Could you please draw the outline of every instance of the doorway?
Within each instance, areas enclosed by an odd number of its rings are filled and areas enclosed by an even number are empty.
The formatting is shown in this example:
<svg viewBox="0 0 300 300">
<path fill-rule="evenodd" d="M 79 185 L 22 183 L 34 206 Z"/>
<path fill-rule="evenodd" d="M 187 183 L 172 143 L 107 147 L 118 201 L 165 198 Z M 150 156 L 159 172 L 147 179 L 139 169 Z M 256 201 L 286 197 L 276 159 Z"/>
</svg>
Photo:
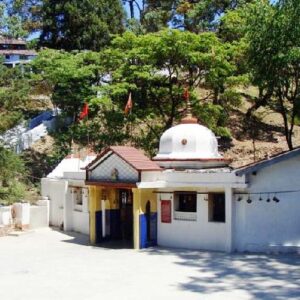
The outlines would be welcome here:
<svg viewBox="0 0 300 300">
<path fill-rule="evenodd" d="M 133 195 L 131 190 L 125 189 L 120 189 L 119 192 L 119 197 L 120 219 L 120 225 L 121 239 L 125 242 L 131 243 L 133 247 Z"/>
</svg>

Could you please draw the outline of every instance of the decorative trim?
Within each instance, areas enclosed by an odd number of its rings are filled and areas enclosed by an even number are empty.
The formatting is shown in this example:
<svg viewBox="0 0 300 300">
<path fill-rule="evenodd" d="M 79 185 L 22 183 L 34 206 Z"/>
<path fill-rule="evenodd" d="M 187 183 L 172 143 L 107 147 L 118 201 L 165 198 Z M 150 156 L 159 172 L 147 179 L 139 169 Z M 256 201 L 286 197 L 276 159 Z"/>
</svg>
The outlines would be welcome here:
<svg viewBox="0 0 300 300">
<path fill-rule="evenodd" d="M 86 186 L 87 185 L 98 186 L 110 187 L 119 188 L 135 188 L 137 187 L 136 183 L 117 182 L 109 182 L 91 181 L 85 181 Z"/>
</svg>

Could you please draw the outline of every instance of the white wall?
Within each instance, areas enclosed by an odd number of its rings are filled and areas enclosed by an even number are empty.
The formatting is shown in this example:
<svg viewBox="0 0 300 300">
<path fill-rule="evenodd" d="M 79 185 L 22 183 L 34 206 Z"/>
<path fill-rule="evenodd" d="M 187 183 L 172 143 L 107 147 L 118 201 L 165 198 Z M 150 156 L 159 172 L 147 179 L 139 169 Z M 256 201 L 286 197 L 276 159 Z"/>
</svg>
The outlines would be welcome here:
<svg viewBox="0 0 300 300">
<path fill-rule="evenodd" d="M 30 224 L 29 224 L 31 229 L 46 227 L 50 226 L 49 225 L 49 200 L 39 200 L 37 203 L 37 205 L 34 205 L 30 206 Z"/>
<path fill-rule="evenodd" d="M 89 213 L 87 212 L 73 211 L 73 231 L 89 235 Z"/>
<path fill-rule="evenodd" d="M 76 205 L 75 196 L 74 192 L 72 194 L 73 187 L 69 187 L 67 194 L 65 208 L 64 214 L 65 212 L 65 225 L 64 230 L 69 231 L 73 231 L 85 234 L 89 234 L 89 222 L 88 201 L 88 190 L 85 186 L 83 189 L 82 201 L 82 205 Z"/>
<path fill-rule="evenodd" d="M 64 219 L 63 215 L 64 205 L 64 200 L 66 196 L 67 188 L 67 181 L 63 180 L 59 180 L 46 178 L 43 178 L 41 182 L 41 190 L 42 196 L 47 197 L 49 198 L 50 202 L 50 225 L 60 227 L 63 223 Z"/>
<path fill-rule="evenodd" d="M 300 247 L 300 192 L 295 193 L 288 193 L 278 194 L 275 196 L 281 200 L 278 204 L 271 200 L 275 193 L 270 193 L 271 202 L 265 202 L 269 195 L 262 195 L 263 201 L 258 200 L 261 195 L 249 195 L 253 201 L 250 205 L 246 201 L 248 196 L 244 194 L 242 202 L 235 201 L 235 214 L 236 216 L 234 226 L 234 249 L 238 251 L 265 252 L 282 252 L 299 251 Z M 291 190 L 295 190 L 300 189 L 300 156 L 265 168 L 257 172 L 257 175 L 249 175 L 249 181 L 250 185 L 249 192 L 265 192 Z M 235 195 L 236 199 L 239 196 Z"/>
<path fill-rule="evenodd" d="M 207 199 L 207 195 L 199 194 L 197 196 L 197 221 L 192 221 L 174 220 L 174 212 L 173 193 L 169 194 L 164 194 L 158 195 L 158 245 L 170 247 L 196 249 L 222 251 L 226 251 L 226 243 L 227 239 L 226 230 L 226 223 L 210 222 L 208 220 L 208 202 L 203 199 Z M 160 198 L 163 200 L 171 200 L 172 204 L 172 223 L 161 223 L 161 209 Z"/>
<path fill-rule="evenodd" d="M 0 225 L 8 226 L 11 225 L 12 221 L 11 210 L 11 206 L 2 206 L 4 207 L 0 207 Z"/>
</svg>

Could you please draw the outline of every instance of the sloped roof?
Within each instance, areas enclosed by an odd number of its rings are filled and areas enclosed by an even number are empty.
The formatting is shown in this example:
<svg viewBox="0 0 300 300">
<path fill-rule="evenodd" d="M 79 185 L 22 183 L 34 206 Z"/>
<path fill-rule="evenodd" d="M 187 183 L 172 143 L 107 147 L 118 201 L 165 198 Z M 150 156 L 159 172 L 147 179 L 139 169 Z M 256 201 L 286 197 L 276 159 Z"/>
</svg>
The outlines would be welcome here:
<svg viewBox="0 0 300 300">
<path fill-rule="evenodd" d="M 0 44 L 7 44 L 22 45 L 26 45 L 26 41 L 22 39 L 8 38 L 1 36 L 0 37 Z"/>
<path fill-rule="evenodd" d="M 94 160 L 85 168 L 88 169 L 93 169 L 98 161 L 102 159 L 101 158 L 105 156 L 110 152 L 111 152 L 117 155 L 131 166 L 138 171 L 150 171 L 161 170 L 161 169 L 157 163 L 151 160 L 144 154 L 142 150 L 137 149 L 133 147 L 127 146 L 111 146 L 98 155 L 95 160 Z"/>
<path fill-rule="evenodd" d="M 0 50 L 0 55 L 20 55 L 33 56 L 37 55 L 37 52 L 33 50 L 19 49 L 6 49 L 4 50 Z"/>
<path fill-rule="evenodd" d="M 300 147 L 298 147 L 292 150 L 285 151 L 270 157 L 257 162 L 246 165 L 239 168 L 235 170 L 235 172 L 237 176 L 241 176 L 245 174 L 249 174 L 250 173 L 255 172 L 261 169 L 272 165 L 289 159 L 294 157 L 298 155 L 300 155 Z"/>
</svg>

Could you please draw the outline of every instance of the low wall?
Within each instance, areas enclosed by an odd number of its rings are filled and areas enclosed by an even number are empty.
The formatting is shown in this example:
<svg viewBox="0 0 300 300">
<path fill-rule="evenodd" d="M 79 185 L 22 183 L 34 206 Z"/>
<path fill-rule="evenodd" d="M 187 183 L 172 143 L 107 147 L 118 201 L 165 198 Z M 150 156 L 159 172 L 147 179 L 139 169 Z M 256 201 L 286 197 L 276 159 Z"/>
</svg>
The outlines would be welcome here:
<svg viewBox="0 0 300 300">
<path fill-rule="evenodd" d="M 0 207 L 0 225 L 7 226 L 11 225 L 12 221 L 11 208 L 11 206 L 2 206 L 4 207 Z"/>
<path fill-rule="evenodd" d="M 39 200 L 37 203 L 37 205 L 32 205 L 30 208 L 30 221 L 29 225 L 30 229 L 32 229 L 44 227 L 48 227 L 49 225 L 49 200 Z"/>
<path fill-rule="evenodd" d="M 37 201 L 36 205 L 31 205 L 28 203 L 15 203 L 11 206 L 4 206 L 0 207 L 0 230 L 1 228 L 0 236 L 9 231 L 6 229 L 19 229 L 23 230 L 40 228 L 49 226 L 49 200 L 45 199 Z"/>
</svg>

